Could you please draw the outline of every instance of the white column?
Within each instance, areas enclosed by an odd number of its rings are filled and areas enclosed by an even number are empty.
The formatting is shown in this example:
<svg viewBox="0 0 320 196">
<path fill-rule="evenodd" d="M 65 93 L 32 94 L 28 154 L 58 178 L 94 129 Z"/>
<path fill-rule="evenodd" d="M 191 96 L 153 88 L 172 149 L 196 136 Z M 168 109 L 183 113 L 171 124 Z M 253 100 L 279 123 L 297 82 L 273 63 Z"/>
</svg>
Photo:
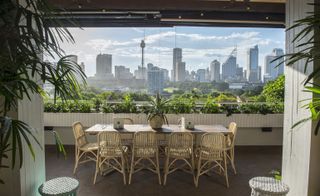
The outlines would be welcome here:
<svg viewBox="0 0 320 196">
<path fill-rule="evenodd" d="M 320 188 L 319 184 L 320 180 L 320 171 L 319 167 L 320 159 L 320 136 L 314 136 L 313 132 L 314 124 L 311 120 L 294 129 L 291 128 L 295 123 L 304 118 L 310 116 L 309 111 L 300 107 L 304 104 L 299 101 L 313 97 L 311 93 L 302 92 L 304 88 L 302 83 L 306 76 L 303 70 L 304 68 L 304 62 L 300 62 L 293 65 L 285 66 L 285 73 L 286 78 L 285 85 L 285 108 L 284 123 L 283 152 L 282 173 L 284 182 L 288 184 L 290 188 L 289 196 L 316 196 L 320 195 Z M 306 17 L 308 12 L 314 11 L 314 6 L 306 4 L 314 2 L 315 1 L 293 0 L 288 0 L 286 7 L 286 25 L 288 29 L 296 20 Z M 292 41 L 294 37 L 301 29 L 294 29 L 286 33 L 286 52 L 290 53 L 298 51 Z M 309 68 L 308 73 L 317 65 L 312 63 L 307 67 Z"/>
</svg>

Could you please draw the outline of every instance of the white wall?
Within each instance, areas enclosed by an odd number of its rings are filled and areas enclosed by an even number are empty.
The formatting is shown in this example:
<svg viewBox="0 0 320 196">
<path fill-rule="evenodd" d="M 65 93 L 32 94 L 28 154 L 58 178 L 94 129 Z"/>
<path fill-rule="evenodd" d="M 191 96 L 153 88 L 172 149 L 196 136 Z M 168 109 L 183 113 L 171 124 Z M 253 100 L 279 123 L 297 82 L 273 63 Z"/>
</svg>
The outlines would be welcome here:
<svg viewBox="0 0 320 196">
<path fill-rule="evenodd" d="M 14 170 L 8 169 L 2 169 L 0 178 L 4 179 L 6 185 L 0 185 L 0 195 L 7 196 L 34 196 L 39 195 L 37 190 L 40 184 L 45 181 L 45 169 L 44 152 L 43 148 L 44 144 L 43 117 L 43 109 L 42 98 L 36 95 L 32 97 L 32 101 L 27 100 L 19 101 L 18 106 L 17 114 L 9 115 L 15 117 L 24 122 L 34 129 L 32 132 L 36 137 L 41 144 L 41 147 L 30 137 L 34 150 L 36 157 L 34 161 L 32 157 L 27 146 L 24 143 L 23 151 L 24 157 L 23 161 L 23 165 L 21 169 L 15 168 Z M 17 162 L 17 168 L 18 166 L 18 160 Z M 9 163 L 11 167 L 11 162 L 9 162 Z"/>
<path fill-rule="evenodd" d="M 183 116 L 192 120 L 195 125 L 200 124 L 220 124 L 226 126 L 231 122 L 236 122 L 238 126 L 238 130 L 236 142 L 237 145 L 282 145 L 282 135 L 283 115 L 281 114 L 268 115 L 238 114 L 234 114 L 228 117 L 224 114 L 180 114 L 182 115 L 169 114 L 167 116 L 170 124 L 177 124 L 179 118 Z M 45 113 L 44 118 L 45 126 L 53 126 L 55 131 L 59 133 L 64 144 L 74 144 L 74 139 L 71 126 L 73 122 L 80 121 L 86 128 L 98 123 L 103 123 L 107 124 L 111 123 L 114 116 L 113 114 L 99 114 L 93 113 L 89 114 L 81 113 Z M 128 117 L 133 119 L 136 124 L 146 124 L 146 116 L 142 114 L 116 114 L 115 117 Z M 51 132 L 45 132 L 45 144 L 54 144 L 53 136 Z M 262 132 L 260 127 L 273 127 L 273 132 Z M 97 140 L 95 136 L 92 136 L 88 139 L 93 142 Z"/>
<path fill-rule="evenodd" d="M 320 141 L 319 136 L 314 136 L 312 131 L 314 126 L 311 121 L 309 121 L 292 130 L 293 125 L 300 120 L 311 115 L 306 109 L 301 108 L 302 104 L 300 100 L 311 98 L 312 94 L 303 92 L 303 87 L 302 83 L 306 76 L 303 72 L 304 66 L 304 62 L 300 62 L 286 67 L 285 68 L 285 74 L 286 78 L 285 85 L 285 108 L 283 142 L 283 161 L 282 170 L 284 182 L 288 184 L 290 188 L 289 196 L 320 196 L 319 186 L 320 178 L 318 166 L 320 161 L 319 154 Z M 315 1 L 288 0 L 286 7 L 286 26 L 289 27 L 298 19 L 305 17 L 308 11 L 313 11 L 314 7 L 306 4 L 314 2 Z M 294 29 L 286 33 L 286 52 L 289 53 L 297 51 L 292 41 L 294 37 L 299 31 L 301 29 Z M 314 65 L 310 64 L 308 74 Z"/>
</svg>

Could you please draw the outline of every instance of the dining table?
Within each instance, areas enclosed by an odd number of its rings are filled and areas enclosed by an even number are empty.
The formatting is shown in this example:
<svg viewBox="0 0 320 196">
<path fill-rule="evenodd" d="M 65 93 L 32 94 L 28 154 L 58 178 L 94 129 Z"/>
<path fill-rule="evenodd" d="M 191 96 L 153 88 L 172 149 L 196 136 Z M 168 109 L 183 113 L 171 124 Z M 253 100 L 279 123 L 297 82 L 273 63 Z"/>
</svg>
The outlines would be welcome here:
<svg viewBox="0 0 320 196">
<path fill-rule="evenodd" d="M 201 137 L 204 133 L 213 133 L 211 132 L 221 133 L 227 136 L 231 133 L 227 127 L 218 124 L 214 125 L 195 125 L 193 129 L 187 129 L 181 126 L 176 124 L 164 125 L 161 128 L 157 129 L 152 128 L 149 124 L 125 124 L 122 129 L 118 129 L 114 128 L 113 124 L 95 124 L 84 131 L 88 134 L 92 135 L 96 135 L 101 132 L 108 131 L 116 131 L 120 133 L 122 140 L 127 141 L 132 140 L 134 133 L 141 131 L 154 131 L 157 135 L 158 140 L 160 145 L 165 145 L 169 134 L 175 132 L 189 132 L 193 134 L 195 140 L 195 144 L 199 144 Z"/>
</svg>

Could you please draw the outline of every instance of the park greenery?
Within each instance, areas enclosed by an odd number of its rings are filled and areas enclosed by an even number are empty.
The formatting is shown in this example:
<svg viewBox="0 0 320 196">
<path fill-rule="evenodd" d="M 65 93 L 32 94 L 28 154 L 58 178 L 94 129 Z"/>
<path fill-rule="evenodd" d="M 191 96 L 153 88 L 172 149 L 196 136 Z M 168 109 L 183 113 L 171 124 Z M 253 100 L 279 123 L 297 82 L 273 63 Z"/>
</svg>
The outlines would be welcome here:
<svg viewBox="0 0 320 196">
<path fill-rule="evenodd" d="M 244 91 L 240 96 L 229 91 L 218 91 L 215 89 L 208 93 L 204 93 L 200 90 L 196 88 L 186 91 L 182 94 L 178 93 L 178 94 L 173 93 L 163 98 L 167 100 L 166 109 L 166 113 L 178 114 L 187 113 L 224 113 L 228 115 L 235 113 L 253 113 L 258 114 L 283 113 L 284 89 L 284 76 L 280 76 L 276 80 L 268 82 L 263 88 L 259 89 L 257 88 Z M 130 92 L 108 91 L 104 92 L 98 89 L 91 87 L 86 87 L 81 89 L 81 99 L 77 100 L 61 101 L 54 102 L 48 98 L 45 99 L 45 112 L 57 112 L 84 113 L 96 112 L 101 113 L 146 113 L 150 108 L 149 102 L 153 99 L 153 96 L 140 92 Z"/>
</svg>

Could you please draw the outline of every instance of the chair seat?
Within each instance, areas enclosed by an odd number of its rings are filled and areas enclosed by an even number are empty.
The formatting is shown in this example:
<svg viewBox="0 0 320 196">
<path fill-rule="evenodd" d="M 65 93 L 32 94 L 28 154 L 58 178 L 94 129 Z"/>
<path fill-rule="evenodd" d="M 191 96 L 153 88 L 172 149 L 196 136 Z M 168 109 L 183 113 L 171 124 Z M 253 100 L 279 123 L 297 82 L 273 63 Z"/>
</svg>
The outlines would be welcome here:
<svg viewBox="0 0 320 196">
<path fill-rule="evenodd" d="M 98 150 L 98 144 L 96 143 L 88 143 L 86 144 L 85 144 L 79 148 L 81 149 L 79 150 L 88 151 Z"/>
<path fill-rule="evenodd" d="M 136 148 L 135 151 L 135 156 L 138 157 L 154 157 L 154 156 L 156 152 L 158 150 L 153 147 L 144 147 L 142 148 Z"/>
<path fill-rule="evenodd" d="M 192 150 L 189 148 L 170 148 L 168 149 L 167 147 L 166 151 L 167 155 L 168 155 L 173 158 L 190 158 L 192 155 Z"/>
<path fill-rule="evenodd" d="M 105 148 L 101 149 L 100 153 L 101 157 L 120 157 L 124 154 L 122 153 L 126 153 L 128 149 L 128 147 L 124 146 L 123 145 L 122 150 L 119 146 L 119 148 Z"/>
<path fill-rule="evenodd" d="M 214 151 L 212 152 L 204 150 L 198 150 L 198 154 L 197 155 L 199 158 L 201 152 L 201 159 L 204 160 L 223 160 L 223 157 L 219 151 L 215 152 Z"/>
</svg>

